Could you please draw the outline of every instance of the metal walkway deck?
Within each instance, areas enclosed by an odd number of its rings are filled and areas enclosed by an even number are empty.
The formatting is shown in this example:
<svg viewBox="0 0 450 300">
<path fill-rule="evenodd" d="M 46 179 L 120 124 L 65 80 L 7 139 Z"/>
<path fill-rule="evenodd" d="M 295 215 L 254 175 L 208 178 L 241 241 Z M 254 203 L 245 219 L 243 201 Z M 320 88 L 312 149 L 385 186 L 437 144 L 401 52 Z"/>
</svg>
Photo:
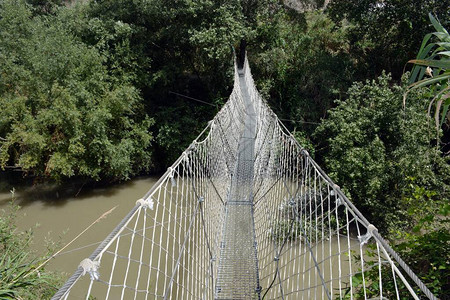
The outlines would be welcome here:
<svg viewBox="0 0 450 300">
<path fill-rule="evenodd" d="M 254 149 L 256 129 L 256 117 L 253 105 L 248 94 L 245 78 L 243 73 L 239 72 L 241 88 L 241 92 L 245 103 L 246 114 L 245 127 L 239 141 L 238 158 L 236 167 L 230 190 L 231 191 L 226 204 L 226 212 L 221 245 L 218 275 L 216 287 L 215 299 L 260 299 L 260 294 L 258 272 L 257 251 L 254 230 L 253 207 L 253 197 L 252 193 L 253 185 L 253 175 Z"/>
<path fill-rule="evenodd" d="M 245 74 L 235 66 L 234 87 L 227 102 L 200 134 L 148 192 L 141 198 L 120 222 L 89 256 L 82 260 L 75 272 L 55 294 L 52 300 L 87 299 L 133 299 L 137 300 L 202 299 L 249 299 L 253 300 L 270 299 L 390 299 L 437 299 L 346 196 L 283 125 L 258 92 L 254 84 L 247 59 L 244 64 Z"/>
</svg>

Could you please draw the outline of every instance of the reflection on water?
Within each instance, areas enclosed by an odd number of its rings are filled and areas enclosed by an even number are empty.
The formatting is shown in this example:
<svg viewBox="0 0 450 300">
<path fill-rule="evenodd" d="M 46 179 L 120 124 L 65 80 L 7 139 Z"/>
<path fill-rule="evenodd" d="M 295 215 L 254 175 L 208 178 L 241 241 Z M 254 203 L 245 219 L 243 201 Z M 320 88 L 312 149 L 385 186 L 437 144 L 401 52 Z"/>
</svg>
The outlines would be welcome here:
<svg viewBox="0 0 450 300">
<path fill-rule="evenodd" d="M 16 203 L 23 207 L 18 211 L 17 225 L 22 231 L 39 225 L 34 230 L 34 241 L 32 248 L 42 254 L 46 248 L 46 240 L 58 241 L 61 237 L 62 246 L 66 244 L 104 213 L 117 205 L 115 210 L 104 219 L 96 224 L 59 255 L 49 262 L 47 269 L 61 271 L 71 274 L 75 271 L 80 261 L 89 256 L 98 245 L 134 206 L 137 200 L 145 194 L 158 179 L 154 177 L 138 178 L 125 183 L 101 188 L 90 189 L 82 188 L 82 184 L 72 184 L 59 188 L 55 185 L 48 184 L 23 187 L 9 183 L 5 180 L 0 181 L 0 209 L 7 210 L 11 197 L 10 190 L 14 187 L 16 191 Z"/>
</svg>

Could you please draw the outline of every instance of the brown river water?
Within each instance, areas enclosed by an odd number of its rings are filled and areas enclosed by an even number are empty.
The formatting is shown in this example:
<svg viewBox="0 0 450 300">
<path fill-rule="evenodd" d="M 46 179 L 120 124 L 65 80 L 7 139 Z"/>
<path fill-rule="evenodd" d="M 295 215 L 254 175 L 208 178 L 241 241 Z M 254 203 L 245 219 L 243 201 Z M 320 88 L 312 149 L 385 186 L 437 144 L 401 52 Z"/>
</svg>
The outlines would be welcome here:
<svg viewBox="0 0 450 300">
<path fill-rule="evenodd" d="M 108 216 L 97 223 L 68 247 L 49 262 L 46 269 L 64 272 L 68 277 L 76 270 L 80 262 L 91 254 L 105 237 L 109 234 L 129 211 L 134 207 L 136 200 L 142 197 L 153 185 L 159 177 L 145 177 L 131 180 L 127 182 L 100 188 L 81 188 L 83 184 L 78 183 L 62 187 L 46 184 L 20 186 L 0 178 L 0 208 L 2 216 L 10 210 L 11 190 L 15 189 L 15 203 L 21 207 L 17 214 L 16 222 L 20 230 L 34 229 L 34 241 L 31 247 L 38 253 L 45 253 L 47 241 L 59 241 L 60 245 L 54 250 L 58 250 L 69 242 L 93 222 L 110 209 L 116 207 Z M 306 267 L 298 265 L 299 262 L 290 263 L 288 268 L 282 268 L 281 272 L 287 277 L 296 276 L 299 270 L 313 268 L 306 263 Z M 271 271 L 267 274 L 262 270 L 260 275 L 261 284 L 268 285 L 271 280 Z M 332 277 L 338 277 L 336 256 L 331 263 L 334 265 Z M 336 237 L 330 241 L 334 254 L 338 249 Z M 348 272 L 347 259 L 342 258 L 344 275 Z M 317 278 L 309 276 L 302 280 L 318 282 Z M 297 283 L 288 279 L 286 288 Z M 352 239 L 352 248 L 358 249 L 357 243 Z M 346 240 L 341 240 L 341 247 L 345 247 Z M 295 299 L 300 294 L 292 295 Z"/>
<path fill-rule="evenodd" d="M 105 218 L 98 222 L 59 255 L 50 261 L 46 268 L 50 270 L 61 271 L 70 275 L 77 269 L 79 263 L 93 252 L 99 244 L 134 206 L 137 199 L 141 198 L 153 185 L 157 181 L 158 177 L 148 177 L 144 178 L 137 178 L 121 184 L 117 184 L 106 187 L 90 189 L 84 188 L 80 190 L 81 184 L 57 188 L 53 185 L 18 186 L 4 180 L 0 180 L 0 210 L 4 210 L 7 214 L 10 209 L 11 191 L 15 187 L 15 203 L 21 207 L 17 214 L 18 216 L 16 222 L 20 230 L 25 230 L 33 228 L 34 236 L 34 241 L 31 247 L 39 253 L 45 253 L 48 240 L 61 243 L 57 250 L 69 242 L 104 213 L 112 208 L 117 207 Z"/>
</svg>

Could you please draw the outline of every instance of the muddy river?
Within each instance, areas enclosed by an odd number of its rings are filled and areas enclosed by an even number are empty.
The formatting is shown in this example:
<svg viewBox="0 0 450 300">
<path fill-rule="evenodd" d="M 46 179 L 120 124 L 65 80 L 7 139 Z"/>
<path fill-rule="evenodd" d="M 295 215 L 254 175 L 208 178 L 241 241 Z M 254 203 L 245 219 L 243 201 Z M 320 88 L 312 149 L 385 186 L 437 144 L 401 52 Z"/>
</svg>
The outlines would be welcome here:
<svg viewBox="0 0 450 300">
<path fill-rule="evenodd" d="M 105 218 L 98 222 L 60 254 L 49 262 L 47 269 L 52 270 L 58 270 L 70 274 L 74 272 L 81 260 L 87 257 L 133 207 L 137 199 L 141 198 L 157 180 L 157 177 L 147 177 L 134 179 L 125 183 L 117 184 L 107 187 L 91 189 L 83 188 L 80 183 L 62 187 L 57 187 L 53 185 L 29 185 L 25 187 L 4 180 L 0 180 L 0 209 L 8 213 L 10 209 L 10 203 L 12 196 L 11 190 L 15 189 L 15 203 L 21 207 L 17 214 L 17 224 L 19 229 L 24 230 L 32 228 L 34 235 L 33 249 L 40 253 L 44 253 L 49 242 L 58 242 L 62 245 L 56 248 L 56 251 L 69 242 L 104 213 L 112 208 L 117 207 Z"/>
</svg>

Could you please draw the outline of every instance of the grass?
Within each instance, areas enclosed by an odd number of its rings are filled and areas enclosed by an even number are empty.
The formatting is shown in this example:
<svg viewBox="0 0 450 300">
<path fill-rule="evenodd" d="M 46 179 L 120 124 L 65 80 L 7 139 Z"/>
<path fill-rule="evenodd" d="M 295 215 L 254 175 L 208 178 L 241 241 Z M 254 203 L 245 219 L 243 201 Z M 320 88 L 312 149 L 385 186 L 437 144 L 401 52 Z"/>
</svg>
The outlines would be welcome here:
<svg viewBox="0 0 450 300">
<path fill-rule="evenodd" d="M 39 255 L 33 252 L 30 248 L 33 238 L 33 234 L 32 230 L 22 231 L 18 230 L 15 221 L 20 207 L 14 203 L 14 191 L 13 189 L 11 203 L 8 209 L 2 211 L 0 219 L 0 299 L 50 299 L 62 282 L 62 278 L 61 274 L 43 269 L 36 271 L 36 267 L 40 265 L 46 258 L 51 251 L 50 249 L 43 255 Z"/>
</svg>

